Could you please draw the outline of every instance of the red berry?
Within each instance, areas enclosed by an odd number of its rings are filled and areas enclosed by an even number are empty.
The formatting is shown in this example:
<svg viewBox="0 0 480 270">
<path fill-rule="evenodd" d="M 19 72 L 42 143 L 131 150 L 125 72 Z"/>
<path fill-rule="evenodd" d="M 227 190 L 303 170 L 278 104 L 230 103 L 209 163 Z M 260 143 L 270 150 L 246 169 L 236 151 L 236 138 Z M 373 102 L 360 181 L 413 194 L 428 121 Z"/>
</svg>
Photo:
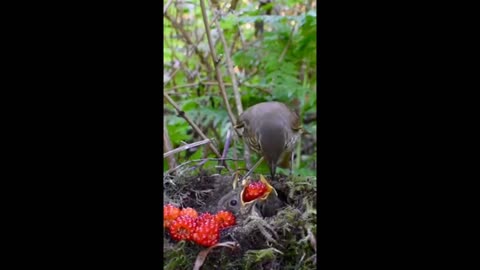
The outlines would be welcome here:
<svg viewBox="0 0 480 270">
<path fill-rule="evenodd" d="M 191 217 L 195 219 L 198 217 L 198 214 L 196 210 L 192 208 L 188 207 L 189 208 L 185 208 L 180 211 L 180 216 L 184 216 L 186 215 Z"/>
<path fill-rule="evenodd" d="M 192 235 L 195 230 L 195 226 L 196 224 L 195 219 L 189 216 L 180 216 L 175 219 L 175 220 L 171 222 L 169 229 L 170 234 L 172 238 L 173 239 L 178 241 L 183 240 L 191 240 Z"/>
<path fill-rule="evenodd" d="M 231 212 L 225 211 L 221 210 L 223 211 L 219 211 L 215 216 L 215 218 L 218 224 L 219 224 L 219 228 L 221 229 L 235 225 L 235 217 Z"/>
<path fill-rule="evenodd" d="M 252 182 L 248 184 L 243 193 L 243 201 L 245 202 L 249 202 L 258 198 L 265 194 L 267 191 L 267 187 L 264 182 L 258 181 L 256 182 Z"/>
<path fill-rule="evenodd" d="M 168 228 L 172 221 L 174 221 L 180 214 L 180 209 L 170 204 L 168 204 L 164 206 L 163 211 L 164 223 L 164 227 L 166 227 Z"/>
<path fill-rule="evenodd" d="M 199 224 L 205 222 L 205 220 L 210 219 L 215 219 L 215 216 L 207 212 L 205 213 L 203 213 L 198 216 L 196 220 L 197 224 Z"/>
<path fill-rule="evenodd" d="M 220 236 L 219 229 L 219 225 L 214 218 L 210 218 L 206 216 L 202 219 L 197 219 L 197 225 L 195 230 L 192 236 L 192 240 L 196 243 L 203 246 L 208 247 L 215 245 L 219 240 Z"/>
</svg>

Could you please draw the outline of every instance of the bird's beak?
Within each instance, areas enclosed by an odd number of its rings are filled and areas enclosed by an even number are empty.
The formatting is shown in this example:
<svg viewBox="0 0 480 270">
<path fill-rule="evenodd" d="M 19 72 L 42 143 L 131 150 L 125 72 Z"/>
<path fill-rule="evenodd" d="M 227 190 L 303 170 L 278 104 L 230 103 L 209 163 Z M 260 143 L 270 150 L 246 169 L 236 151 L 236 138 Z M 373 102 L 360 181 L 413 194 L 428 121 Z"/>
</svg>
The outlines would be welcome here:
<svg viewBox="0 0 480 270">
<path fill-rule="evenodd" d="M 266 200 L 268 197 L 272 192 L 272 190 L 277 197 L 279 195 L 276 191 L 265 178 L 263 175 L 260 175 L 260 181 L 266 185 L 267 189 L 265 193 L 262 196 L 247 202 L 244 201 L 244 197 L 243 195 L 251 179 L 249 178 L 246 179 L 243 184 L 243 188 L 240 194 L 240 196 L 241 206 L 244 207 L 248 205 L 252 204 L 258 200 Z"/>
<path fill-rule="evenodd" d="M 241 192 L 240 195 L 241 206 L 244 207 L 255 202 L 257 200 L 248 201 L 250 202 L 245 202 L 243 198 L 245 197 L 243 195 L 251 179 L 249 178 L 251 177 L 247 177 L 247 179 L 244 179 L 241 184 L 242 184 L 243 187 Z"/>
<path fill-rule="evenodd" d="M 260 175 L 260 181 L 264 183 L 267 187 L 267 191 L 261 198 L 260 196 L 260 200 L 266 200 L 272 191 L 274 192 L 277 197 L 278 195 L 278 194 L 273 186 L 272 187 L 266 179 L 265 179 L 263 175 Z"/>
<path fill-rule="evenodd" d="M 271 168 L 271 172 L 270 170 L 272 181 L 274 181 L 274 179 L 276 171 L 277 164 L 274 162 L 272 162 L 270 168 Z"/>
</svg>

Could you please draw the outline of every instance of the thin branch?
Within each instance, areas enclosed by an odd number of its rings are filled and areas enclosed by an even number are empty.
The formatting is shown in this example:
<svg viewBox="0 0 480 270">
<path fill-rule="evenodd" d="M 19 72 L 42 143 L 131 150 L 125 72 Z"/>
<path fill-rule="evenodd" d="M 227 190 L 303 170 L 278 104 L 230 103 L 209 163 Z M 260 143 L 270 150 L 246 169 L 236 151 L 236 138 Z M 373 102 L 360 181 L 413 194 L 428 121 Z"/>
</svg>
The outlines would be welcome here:
<svg viewBox="0 0 480 270">
<path fill-rule="evenodd" d="M 204 140 L 208 139 L 206 136 L 194 122 L 188 117 L 172 99 L 164 92 L 164 96 L 167 100 L 176 110 L 179 115 L 180 116 L 184 118 L 190 125 Z M 216 155 L 221 158 L 221 154 L 220 153 L 213 144 L 210 143 L 209 146 L 215 154 Z"/>
<path fill-rule="evenodd" d="M 231 59 L 231 55 L 230 50 L 224 36 L 223 31 L 218 21 L 218 20 L 215 19 L 214 21 L 218 30 L 220 39 L 224 47 L 226 63 L 227 63 L 227 69 L 230 75 L 232 83 L 235 101 L 238 115 L 241 115 L 243 112 L 243 108 L 241 100 L 240 92 L 239 91 L 233 64 Z"/>
<path fill-rule="evenodd" d="M 198 83 L 189 83 L 191 84 L 179 85 L 171 88 L 165 89 L 163 90 L 166 92 L 172 91 L 180 88 L 186 88 L 190 87 L 197 86 L 200 84 Z"/>
<path fill-rule="evenodd" d="M 232 126 L 236 124 L 236 119 L 232 111 L 228 102 L 228 96 L 227 98 L 225 87 L 223 83 L 222 75 L 220 69 L 219 60 L 216 55 L 213 44 L 210 32 L 208 26 L 207 16 L 206 11 L 205 2 L 204 0 L 200 0 L 200 3 L 202 14 L 204 24 L 210 50 L 210 54 L 214 63 L 215 68 L 216 72 L 217 81 L 219 82 L 219 86 L 229 117 L 232 124 Z"/>
<path fill-rule="evenodd" d="M 240 159 L 228 158 L 224 159 L 220 158 L 207 158 L 209 159 L 205 159 L 191 160 L 181 164 L 174 168 L 167 171 L 164 175 L 167 175 L 177 170 L 182 167 L 194 162 L 198 162 L 213 161 L 229 161 L 227 160 L 234 161 L 243 161 Z"/>
<path fill-rule="evenodd" d="M 165 6 L 164 9 L 163 14 L 165 15 L 170 5 L 172 4 L 173 0 L 169 0 Z"/>
<path fill-rule="evenodd" d="M 163 135 L 164 147 L 164 151 L 167 152 L 171 151 L 173 147 L 169 136 L 167 127 L 166 122 L 164 119 L 163 128 Z M 175 168 L 177 163 L 174 156 L 169 156 L 167 159 L 167 161 L 170 169 L 171 168 Z"/>
<path fill-rule="evenodd" d="M 231 4 L 230 5 L 229 11 L 234 11 L 236 8 L 239 1 L 237 0 L 232 0 Z"/>
<path fill-rule="evenodd" d="M 211 142 L 211 140 L 210 139 L 206 139 L 204 140 L 188 144 L 186 144 L 177 148 L 164 153 L 163 157 L 165 158 L 170 156 L 176 153 L 190 149 L 198 146 L 206 144 Z"/>
<path fill-rule="evenodd" d="M 193 47 L 200 60 L 200 61 L 207 69 L 207 74 L 211 73 L 212 69 L 209 63 L 203 56 L 202 52 L 199 50 L 197 45 L 192 40 L 188 34 L 183 28 L 183 27 L 167 14 L 163 15 L 170 21 L 172 25 L 184 38 L 187 43 L 188 44 Z"/>
<path fill-rule="evenodd" d="M 245 83 L 244 82 L 245 87 L 258 89 L 259 90 L 269 95 L 273 94 L 271 92 L 271 91 L 267 89 L 269 87 L 265 86 L 257 85 L 253 85 Z"/>
</svg>

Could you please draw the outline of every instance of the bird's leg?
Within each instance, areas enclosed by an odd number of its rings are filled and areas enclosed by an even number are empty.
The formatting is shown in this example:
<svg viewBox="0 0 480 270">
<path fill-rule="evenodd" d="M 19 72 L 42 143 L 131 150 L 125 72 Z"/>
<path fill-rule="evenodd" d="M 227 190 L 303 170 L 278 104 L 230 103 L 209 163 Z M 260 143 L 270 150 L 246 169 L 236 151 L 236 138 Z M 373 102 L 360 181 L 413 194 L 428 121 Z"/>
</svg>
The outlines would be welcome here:
<svg viewBox="0 0 480 270">
<path fill-rule="evenodd" d="M 260 164 L 262 162 L 264 158 L 262 156 L 257 162 L 247 173 L 242 179 L 242 180 L 247 178 Z"/>
</svg>

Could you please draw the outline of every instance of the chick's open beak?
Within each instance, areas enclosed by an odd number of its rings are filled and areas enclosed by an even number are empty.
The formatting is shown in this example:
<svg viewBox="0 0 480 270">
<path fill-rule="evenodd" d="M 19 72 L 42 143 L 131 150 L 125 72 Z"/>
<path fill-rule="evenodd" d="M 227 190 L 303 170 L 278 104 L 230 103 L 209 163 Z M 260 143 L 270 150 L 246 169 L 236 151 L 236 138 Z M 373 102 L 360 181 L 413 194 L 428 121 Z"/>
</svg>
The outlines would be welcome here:
<svg viewBox="0 0 480 270">
<path fill-rule="evenodd" d="M 260 200 L 266 200 L 272 191 L 275 193 L 275 196 L 278 196 L 278 194 L 273 186 L 272 187 L 266 179 L 265 179 L 263 175 L 260 175 L 260 181 L 264 183 L 267 187 L 267 191 L 261 198 L 260 196 Z"/>
</svg>

